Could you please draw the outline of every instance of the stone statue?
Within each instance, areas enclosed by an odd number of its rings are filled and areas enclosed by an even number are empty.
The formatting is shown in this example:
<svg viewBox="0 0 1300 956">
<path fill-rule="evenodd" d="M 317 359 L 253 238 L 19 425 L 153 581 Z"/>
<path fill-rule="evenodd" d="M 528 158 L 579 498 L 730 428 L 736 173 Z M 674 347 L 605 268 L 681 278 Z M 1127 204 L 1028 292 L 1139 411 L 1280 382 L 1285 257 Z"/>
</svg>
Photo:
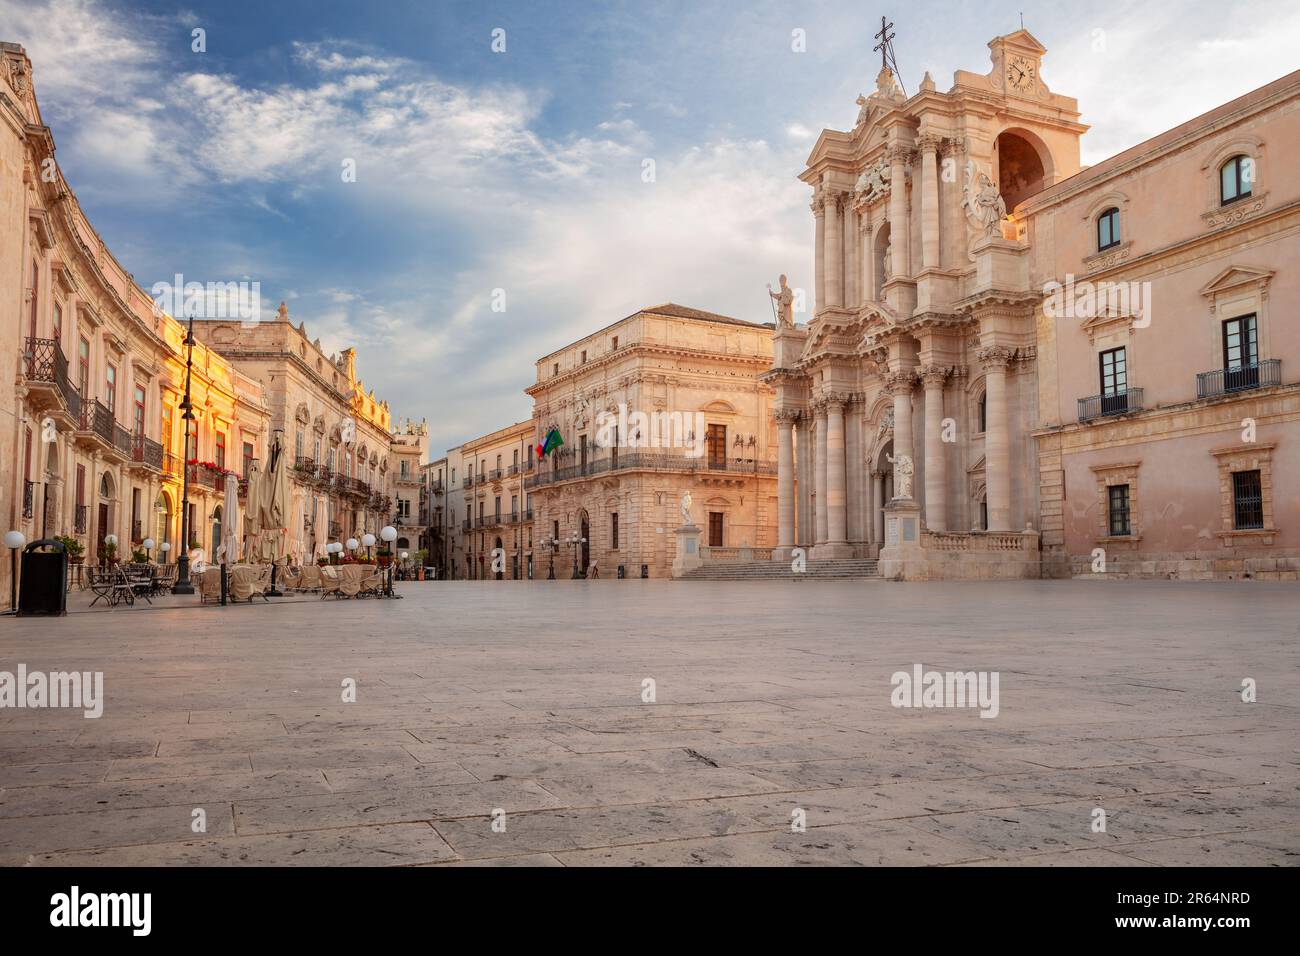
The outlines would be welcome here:
<svg viewBox="0 0 1300 956">
<path fill-rule="evenodd" d="M 973 225 L 984 232 L 991 234 L 997 230 L 999 222 L 1007 217 L 1006 205 L 997 188 L 987 173 L 976 170 L 973 161 L 967 163 L 967 181 L 963 189 L 963 200 L 962 205 Z"/>
<path fill-rule="evenodd" d="M 868 121 L 870 109 L 868 100 L 865 96 L 860 95 L 855 102 L 860 107 L 855 124 L 855 129 Z"/>
<path fill-rule="evenodd" d="M 684 525 L 692 525 L 691 508 L 693 500 L 690 491 L 688 490 L 683 493 L 680 502 L 680 510 L 683 520 Z"/>
<path fill-rule="evenodd" d="M 793 293 L 787 283 L 787 276 L 783 274 L 779 277 L 780 292 L 774 292 L 769 283 L 767 287 L 770 297 L 777 303 L 778 323 L 778 328 L 789 328 L 793 329 L 795 325 L 793 317 Z"/>
<path fill-rule="evenodd" d="M 911 457 L 906 455 L 900 455 L 896 458 L 890 454 L 887 459 L 894 467 L 895 498 L 906 499 L 912 499 L 912 484 L 914 469 Z"/>
</svg>

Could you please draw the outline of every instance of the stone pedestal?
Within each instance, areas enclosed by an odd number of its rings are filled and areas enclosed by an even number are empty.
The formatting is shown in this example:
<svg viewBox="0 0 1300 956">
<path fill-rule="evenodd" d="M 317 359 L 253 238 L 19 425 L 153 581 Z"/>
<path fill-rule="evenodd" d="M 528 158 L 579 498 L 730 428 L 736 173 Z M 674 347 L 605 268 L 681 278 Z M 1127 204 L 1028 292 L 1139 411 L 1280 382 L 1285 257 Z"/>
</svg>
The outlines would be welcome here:
<svg viewBox="0 0 1300 956">
<path fill-rule="evenodd" d="M 677 542 L 676 556 L 673 562 L 671 572 L 673 578 L 679 578 L 702 565 L 699 543 L 702 529 L 692 523 L 678 528 L 674 532 Z"/>
<path fill-rule="evenodd" d="M 921 508 L 914 499 L 895 498 L 884 507 L 884 540 L 879 559 L 879 571 L 885 579 L 918 580 L 928 578 L 928 567 L 921 545 Z"/>
</svg>

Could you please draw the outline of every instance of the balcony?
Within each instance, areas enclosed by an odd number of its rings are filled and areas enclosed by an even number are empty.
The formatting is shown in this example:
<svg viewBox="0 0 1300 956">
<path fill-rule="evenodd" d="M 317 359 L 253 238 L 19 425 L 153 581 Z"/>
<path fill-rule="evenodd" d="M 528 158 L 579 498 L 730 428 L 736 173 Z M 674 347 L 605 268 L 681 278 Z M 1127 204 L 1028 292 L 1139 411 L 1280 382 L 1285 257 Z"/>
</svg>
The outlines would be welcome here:
<svg viewBox="0 0 1300 956">
<path fill-rule="evenodd" d="M 466 533 L 470 531 L 472 526 L 472 521 L 467 518 L 462 521 L 461 526 L 462 533 Z"/>
<path fill-rule="evenodd" d="M 1226 369 L 1219 369 L 1197 374 L 1197 398 L 1202 399 L 1244 391 L 1281 385 L 1280 359 L 1268 359 L 1255 364 Z"/>
<path fill-rule="evenodd" d="M 295 459 L 293 467 L 296 478 L 301 481 L 314 481 L 317 476 L 317 465 L 314 459 L 307 457 L 300 456 Z"/>
<path fill-rule="evenodd" d="M 132 461 L 133 445 L 133 434 L 129 429 L 114 421 L 113 436 L 114 449 L 123 461 Z"/>
<path fill-rule="evenodd" d="M 486 477 L 484 473 L 480 472 L 475 478 L 475 484 L 484 484 L 486 480 Z"/>
<path fill-rule="evenodd" d="M 493 481 L 499 481 L 503 476 L 503 471 L 499 468 L 491 470 L 488 475 L 488 480 Z"/>
<path fill-rule="evenodd" d="M 78 437 L 86 439 L 89 444 L 96 446 L 102 451 L 111 451 L 114 447 L 114 428 L 116 423 L 110 410 L 99 400 L 89 400 L 82 403 L 81 414 L 77 424 Z"/>
<path fill-rule="evenodd" d="M 590 458 L 585 464 L 577 464 L 556 468 L 542 468 L 526 479 L 525 487 L 529 489 L 551 484 L 613 472 L 642 471 L 682 471 L 696 473 L 729 473 L 741 476 L 772 477 L 776 475 L 776 463 L 751 459 L 725 459 L 687 456 L 685 448 L 652 452 L 622 452 L 618 454 Z"/>
<path fill-rule="evenodd" d="M 468 489 L 472 486 L 473 482 L 472 476 L 467 476 L 462 479 L 462 489 Z"/>
<path fill-rule="evenodd" d="M 512 477 L 520 473 L 520 466 L 517 464 L 511 464 L 507 470 L 507 476 Z"/>
<path fill-rule="evenodd" d="M 1078 400 L 1078 421 L 1082 423 L 1101 418 L 1122 415 L 1143 410 L 1143 388 L 1131 388 L 1110 394 L 1092 396 Z"/>
<path fill-rule="evenodd" d="M 81 397 L 68 378 L 68 362 L 56 340 L 27 337 L 26 341 L 24 373 L 28 391 L 28 399 L 33 408 L 65 419 L 65 424 L 75 425 L 79 419 L 81 410 Z"/>
<path fill-rule="evenodd" d="M 160 443 L 152 440 L 141 434 L 131 435 L 131 461 L 134 465 L 160 473 L 163 469 L 163 450 Z"/>
<path fill-rule="evenodd" d="M 432 493 L 436 495 L 444 493 L 445 489 L 443 482 L 438 480 L 434 482 L 433 481 L 431 489 Z"/>
<path fill-rule="evenodd" d="M 180 481 L 182 477 L 182 460 L 179 456 L 169 452 L 163 453 L 162 468 L 164 476 Z"/>
</svg>

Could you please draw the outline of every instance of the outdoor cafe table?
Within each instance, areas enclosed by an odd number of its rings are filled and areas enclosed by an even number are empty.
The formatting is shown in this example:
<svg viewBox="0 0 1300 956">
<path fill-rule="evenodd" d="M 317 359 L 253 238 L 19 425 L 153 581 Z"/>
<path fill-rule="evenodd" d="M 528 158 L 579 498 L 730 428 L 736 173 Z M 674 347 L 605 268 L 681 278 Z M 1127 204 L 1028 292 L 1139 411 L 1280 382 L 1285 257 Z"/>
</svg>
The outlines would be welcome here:
<svg viewBox="0 0 1300 956">
<path fill-rule="evenodd" d="M 354 597 L 361 589 L 363 581 L 375 574 L 377 569 L 374 564 L 352 564 L 328 565 L 321 567 L 322 595 L 337 591 L 347 597 Z"/>
</svg>

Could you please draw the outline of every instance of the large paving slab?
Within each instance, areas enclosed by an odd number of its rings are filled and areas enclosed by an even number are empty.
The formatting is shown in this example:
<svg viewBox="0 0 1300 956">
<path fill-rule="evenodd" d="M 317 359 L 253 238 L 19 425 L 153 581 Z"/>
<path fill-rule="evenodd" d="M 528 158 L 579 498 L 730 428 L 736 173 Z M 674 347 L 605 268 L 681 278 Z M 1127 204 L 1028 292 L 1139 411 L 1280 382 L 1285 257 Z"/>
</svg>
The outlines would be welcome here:
<svg viewBox="0 0 1300 956">
<path fill-rule="evenodd" d="M 104 716 L 57 708 L 0 708 L 0 865 L 1087 865 L 1091 866 L 1296 865 L 1300 856 L 1300 587 L 1280 582 L 995 582 L 898 585 L 879 582 L 610 582 L 446 582 L 399 585 L 403 601 L 298 599 L 270 605 L 200 608 L 177 598 L 133 609 L 77 610 L 65 618 L 0 620 L 0 671 L 102 671 Z M 920 663 L 926 670 L 997 673 L 998 715 L 988 720 L 972 707 L 895 708 L 890 676 Z M 1257 702 L 1240 699 L 1244 679 L 1257 683 Z"/>
</svg>

